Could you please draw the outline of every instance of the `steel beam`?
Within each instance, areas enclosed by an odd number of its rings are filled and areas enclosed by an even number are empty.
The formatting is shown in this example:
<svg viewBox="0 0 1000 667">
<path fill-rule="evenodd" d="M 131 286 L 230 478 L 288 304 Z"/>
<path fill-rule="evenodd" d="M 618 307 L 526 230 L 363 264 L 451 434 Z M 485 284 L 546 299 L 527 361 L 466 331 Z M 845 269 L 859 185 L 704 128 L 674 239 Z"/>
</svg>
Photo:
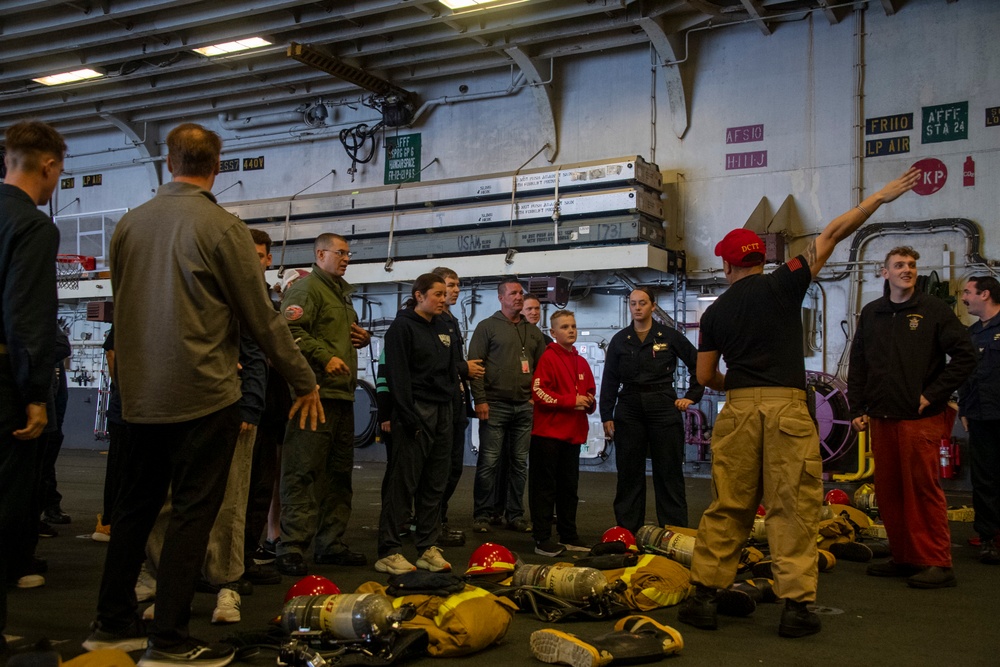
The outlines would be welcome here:
<svg viewBox="0 0 1000 667">
<path fill-rule="evenodd" d="M 549 163 L 553 163 L 558 153 L 558 140 L 551 96 L 551 89 L 547 82 L 542 75 L 535 61 L 520 47 L 515 46 L 504 50 L 514 61 L 523 73 L 530 86 L 538 112 L 542 138 L 546 145 L 545 156 Z"/>
<path fill-rule="evenodd" d="M 682 139 L 687 130 L 689 125 L 685 90 L 679 66 L 675 64 L 661 66 L 667 91 L 673 131 L 678 138 Z M 645 17 L 637 20 L 636 24 L 641 27 L 648 37 L 662 63 L 674 62 L 681 60 L 683 56 L 679 55 L 681 48 L 681 40 L 675 35 L 669 35 L 665 33 L 660 22 L 653 18 Z"/>
</svg>

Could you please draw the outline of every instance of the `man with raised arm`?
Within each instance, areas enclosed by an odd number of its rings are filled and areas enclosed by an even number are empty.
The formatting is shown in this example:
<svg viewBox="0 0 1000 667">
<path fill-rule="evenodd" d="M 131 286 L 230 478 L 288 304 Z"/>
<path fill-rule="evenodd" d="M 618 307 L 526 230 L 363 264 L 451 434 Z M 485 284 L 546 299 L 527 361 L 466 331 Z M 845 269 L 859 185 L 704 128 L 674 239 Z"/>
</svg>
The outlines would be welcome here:
<svg viewBox="0 0 1000 667">
<path fill-rule="evenodd" d="M 678 620 L 702 629 L 717 629 L 716 594 L 733 583 L 741 549 L 751 529 L 759 502 L 767 509 L 766 525 L 774 564 L 775 590 L 786 601 L 778 632 L 783 637 L 799 637 L 820 632 L 820 619 L 806 607 L 815 601 L 817 586 L 817 529 L 822 498 L 822 464 L 817 430 L 806 405 L 801 303 L 812 280 L 817 276 L 837 244 L 855 232 L 879 206 L 896 198 L 916 185 L 920 172 L 913 168 L 852 209 L 834 219 L 802 253 L 769 274 L 764 274 L 764 242 L 749 229 L 731 230 L 715 247 L 730 287 L 703 313 L 696 375 L 701 384 L 727 394 L 712 433 L 713 501 L 701 518 L 690 572 L 697 592 L 681 607 Z M 728 370 L 724 375 L 718 367 L 723 358 Z"/>
</svg>

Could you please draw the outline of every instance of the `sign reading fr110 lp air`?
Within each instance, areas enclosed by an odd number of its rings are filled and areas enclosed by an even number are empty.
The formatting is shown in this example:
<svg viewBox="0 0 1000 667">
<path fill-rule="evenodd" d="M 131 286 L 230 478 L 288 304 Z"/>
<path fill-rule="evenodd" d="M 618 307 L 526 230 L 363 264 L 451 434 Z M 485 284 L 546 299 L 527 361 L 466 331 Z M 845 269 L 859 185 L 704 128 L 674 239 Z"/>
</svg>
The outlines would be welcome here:
<svg viewBox="0 0 1000 667">
<path fill-rule="evenodd" d="M 385 138 L 385 169 L 384 184 L 389 185 L 420 181 L 421 141 L 421 137 L 419 133 Z"/>
</svg>

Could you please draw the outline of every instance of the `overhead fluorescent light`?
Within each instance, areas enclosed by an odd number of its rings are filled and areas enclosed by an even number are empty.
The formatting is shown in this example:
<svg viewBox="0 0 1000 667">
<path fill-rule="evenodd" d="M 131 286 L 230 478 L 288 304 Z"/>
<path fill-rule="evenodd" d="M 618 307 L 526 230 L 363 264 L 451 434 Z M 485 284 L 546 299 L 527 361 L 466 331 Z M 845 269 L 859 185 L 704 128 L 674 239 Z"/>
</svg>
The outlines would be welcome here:
<svg viewBox="0 0 1000 667">
<path fill-rule="evenodd" d="M 494 7 L 498 7 L 526 2 L 529 0 L 440 0 L 441 3 L 453 11 L 472 11 Z"/>
<path fill-rule="evenodd" d="M 271 42 L 258 37 L 254 37 L 241 40 L 230 42 L 194 49 L 195 52 L 205 56 L 215 56 L 235 53 L 247 50 L 270 46 Z"/>
<path fill-rule="evenodd" d="M 34 81 L 44 85 L 51 86 L 69 83 L 96 78 L 104 76 L 104 74 L 91 69 L 82 69 L 77 71 L 68 72 L 32 79 Z"/>
</svg>

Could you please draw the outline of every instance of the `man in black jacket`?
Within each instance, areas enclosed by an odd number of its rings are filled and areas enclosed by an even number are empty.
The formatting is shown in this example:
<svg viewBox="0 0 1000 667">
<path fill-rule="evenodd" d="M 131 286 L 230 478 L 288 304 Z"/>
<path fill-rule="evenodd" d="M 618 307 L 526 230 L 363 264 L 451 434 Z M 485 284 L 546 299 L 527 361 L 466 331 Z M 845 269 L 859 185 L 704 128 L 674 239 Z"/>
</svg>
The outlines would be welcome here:
<svg viewBox="0 0 1000 667">
<path fill-rule="evenodd" d="M 991 276 L 972 276 L 963 289 L 962 300 L 970 314 L 980 318 L 968 328 L 979 355 L 978 366 L 960 390 L 960 417 L 969 437 L 971 453 L 971 476 L 975 514 L 974 527 L 981 540 L 980 561 L 985 564 L 1000 564 L 1000 316 L 1000 281 Z"/>
<path fill-rule="evenodd" d="M 888 282 L 889 294 L 863 307 L 851 351 L 848 392 L 855 430 L 870 432 L 877 473 L 877 498 L 892 552 L 892 561 L 870 565 L 867 571 L 871 576 L 908 577 L 907 583 L 914 588 L 939 588 L 957 585 L 952 565 L 946 497 L 939 483 L 938 455 L 941 438 L 951 436 L 955 412 L 947 408 L 948 400 L 975 367 L 976 357 L 969 335 L 955 314 L 942 300 L 916 291 L 918 251 L 904 245 L 888 251 L 881 274 Z"/>
<path fill-rule="evenodd" d="M 466 445 L 466 436 L 471 409 L 471 390 L 468 377 L 460 377 L 453 412 L 453 432 L 452 455 L 448 478 L 442 499 L 441 508 L 442 531 L 439 543 L 443 546 L 462 546 L 465 541 L 464 531 L 449 527 L 448 510 L 448 503 L 457 487 L 463 471 Z M 454 341 L 460 352 L 460 360 L 465 362 L 464 344 L 459 321 L 451 309 L 457 302 L 460 291 L 460 279 L 455 271 L 446 267 L 437 267 L 432 272 L 444 279 L 446 290 L 446 304 L 442 319 L 449 323 Z M 468 376 L 481 379 L 483 372 L 481 360 L 469 359 L 466 364 L 468 369 Z"/>
<path fill-rule="evenodd" d="M 38 121 L 25 121 L 8 127 L 5 136 L 6 181 L 0 185 L 0 338 L 0 534 L 3 538 L 0 542 L 0 655 L 7 649 L 2 633 L 6 626 L 7 614 L 6 595 L 8 575 L 17 573 L 24 564 L 14 560 L 25 556 L 24 548 L 38 527 L 38 516 L 31 513 L 35 503 L 28 502 L 35 492 L 36 470 L 40 436 L 47 423 L 46 403 L 51 382 L 57 301 L 55 261 L 59 243 L 58 228 L 36 207 L 48 203 L 61 175 L 66 147 L 64 140 L 52 127 Z"/>
</svg>

